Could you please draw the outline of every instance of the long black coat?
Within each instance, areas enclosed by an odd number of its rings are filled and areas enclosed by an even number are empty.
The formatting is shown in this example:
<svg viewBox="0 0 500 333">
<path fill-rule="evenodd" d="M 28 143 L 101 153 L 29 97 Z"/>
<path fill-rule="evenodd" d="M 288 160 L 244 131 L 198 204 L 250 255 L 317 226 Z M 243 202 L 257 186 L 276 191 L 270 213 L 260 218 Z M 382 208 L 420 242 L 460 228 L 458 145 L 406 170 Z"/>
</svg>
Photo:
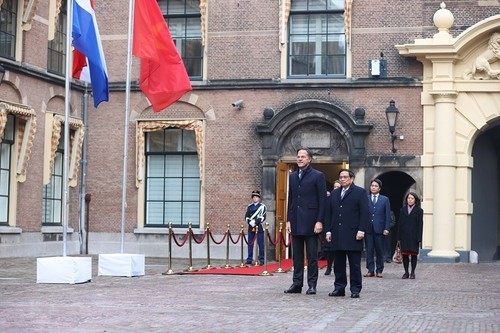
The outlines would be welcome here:
<svg viewBox="0 0 500 333">
<path fill-rule="evenodd" d="M 296 235 L 305 236 L 311 236 L 315 235 L 314 230 L 314 224 L 318 221 L 323 223 L 324 219 L 326 200 L 326 184 L 325 177 L 323 173 L 309 166 L 304 172 L 301 179 L 298 178 L 298 172 L 293 172 L 289 177 L 289 187 L 288 204 L 287 219 L 290 223 L 292 236 Z"/>
<path fill-rule="evenodd" d="M 419 252 L 419 245 L 422 241 L 423 227 L 423 210 L 419 207 L 415 206 L 412 210 L 410 214 L 408 214 L 408 209 L 406 205 L 401 208 L 399 215 L 399 225 L 397 234 L 397 238 L 401 245 L 401 251 L 414 252 Z"/>
<path fill-rule="evenodd" d="M 334 251 L 363 251 L 363 240 L 356 240 L 356 235 L 358 231 L 366 231 L 369 222 L 368 199 L 366 192 L 363 188 L 352 184 L 345 194 L 343 199 L 341 199 L 341 187 L 331 193 L 331 223 L 330 227 L 332 246 Z"/>
</svg>

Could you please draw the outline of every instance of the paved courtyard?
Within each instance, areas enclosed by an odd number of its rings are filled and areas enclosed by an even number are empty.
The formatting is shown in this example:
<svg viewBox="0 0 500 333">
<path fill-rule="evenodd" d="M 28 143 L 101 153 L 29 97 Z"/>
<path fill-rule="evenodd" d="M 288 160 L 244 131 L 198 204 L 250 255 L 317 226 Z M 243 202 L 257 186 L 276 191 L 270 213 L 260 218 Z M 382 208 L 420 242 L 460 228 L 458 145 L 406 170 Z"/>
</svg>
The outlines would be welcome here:
<svg viewBox="0 0 500 333">
<path fill-rule="evenodd" d="M 74 285 L 64 284 L 36 284 L 36 258 L 0 258 L 0 332 L 192 332 L 454 332 L 500 332 L 500 262 L 475 264 L 441 264 L 419 263 L 415 280 L 402 280 L 403 269 L 401 265 L 387 263 L 383 278 L 364 278 L 361 299 L 351 299 L 347 290 L 347 297 L 334 298 L 328 296 L 333 284 L 333 276 L 323 276 L 324 270 L 320 270 L 317 295 L 296 294 L 291 296 L 282 292 L 291 285 L 292 273 L 275 273 L 271 276 L 191 275 L 162 275 L 168 268 L 168 258 L 146 258 L 146 275 L 134 278 L 97 276 L 97 258 L 93 258 L 92 282 Z M 178 273 L 189 267 L 188 259 L 174 259 L 172 269 Z M 193 268 L 200 268 L 207 264 L 202 260 L 193 260 Z M 212 261 L 211 266 L 224 266 L 225 261 Z"/>
</svg>

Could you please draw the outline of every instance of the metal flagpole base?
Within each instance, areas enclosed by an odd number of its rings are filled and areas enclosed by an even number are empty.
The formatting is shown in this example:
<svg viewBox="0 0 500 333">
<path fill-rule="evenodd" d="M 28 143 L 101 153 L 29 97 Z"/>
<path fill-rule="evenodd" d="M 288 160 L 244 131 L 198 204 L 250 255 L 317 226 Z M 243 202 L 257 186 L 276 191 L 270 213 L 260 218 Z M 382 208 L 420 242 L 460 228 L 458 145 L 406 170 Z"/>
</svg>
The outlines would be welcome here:
<svg viewBox="0 0 500 333">
<path fill-rule="evenodd" d="M 212 269 L 216 269 L 217 268 L 211 265 L 206 265 L 208 266 L 203 267 L 203 269 L 208 269 L 208 270 Z"/>
<path fill-rule="evenodd" d="M 167 271 L 162 273 L 162 275 L 171 275 L 175 274 L 173 270 L 171 269 L 167 270 Z"/>
<path fill-rule="evenodd" d="M 194 272 L 198 270 L 192 267 L 190 267 L 186 269 L 185 268 L 184 272 Z"/>
<path fill-rule="evenodd" d="M 265 270 L 263 272 L 258 275 L 261 276 L 271 276 L 274 274 L 267 272 L 269 271 Z"/>
</svg>

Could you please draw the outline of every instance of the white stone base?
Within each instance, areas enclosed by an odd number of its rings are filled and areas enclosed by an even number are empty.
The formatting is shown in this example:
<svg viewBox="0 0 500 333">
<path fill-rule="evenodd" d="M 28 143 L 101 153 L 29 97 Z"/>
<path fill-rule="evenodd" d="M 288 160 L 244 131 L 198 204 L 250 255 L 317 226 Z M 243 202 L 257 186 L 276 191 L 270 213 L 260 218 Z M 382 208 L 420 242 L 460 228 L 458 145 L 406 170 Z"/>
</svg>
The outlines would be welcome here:
<svg viewBox="0 0 500 333">
<path fill-rule="evenodd" d="M 99 254 L 98 265 L 98 276 L 124 276 L 128 277 L 145 275 L 145 255 L 137 254 L 127 254 L 118 253 L 114 254 Z"/>
<path fill-rule="evenodd" d="M 62 256 L 64 257 L 59 257 L 37 258 L 37 283 L 63 283 L 72 284 L 90 282 L 92 278 L 92 257 L 74 257 Z"/>
</svg>

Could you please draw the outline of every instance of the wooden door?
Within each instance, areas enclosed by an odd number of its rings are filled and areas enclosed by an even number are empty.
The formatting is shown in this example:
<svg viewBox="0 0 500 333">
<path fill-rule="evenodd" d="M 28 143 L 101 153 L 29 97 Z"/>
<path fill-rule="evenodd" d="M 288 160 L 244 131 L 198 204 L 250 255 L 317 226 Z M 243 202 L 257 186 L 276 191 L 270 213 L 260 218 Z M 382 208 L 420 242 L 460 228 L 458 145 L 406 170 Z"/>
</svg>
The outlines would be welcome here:
<svg viewBox="0 0 500 333">
<path fill-rule="evenodd" d="M 285 163 L 278 163 L 277 167 L 276 188 L 276 222 L 275 229 L 276 239 L 278 239 L 279 232 L 281 223 L 282 234 L 284 238 L 286 236 L 287 206 L 287 199 L 288 177 L 289 174 L 288 169 L 288 165 Z M 281 246 L 281 259 L 285 259 L 285 254 L 286 250 L 283 244 L 276 246 L 276 259 L 279 255 L 278 251 Z"/>
</svg>

